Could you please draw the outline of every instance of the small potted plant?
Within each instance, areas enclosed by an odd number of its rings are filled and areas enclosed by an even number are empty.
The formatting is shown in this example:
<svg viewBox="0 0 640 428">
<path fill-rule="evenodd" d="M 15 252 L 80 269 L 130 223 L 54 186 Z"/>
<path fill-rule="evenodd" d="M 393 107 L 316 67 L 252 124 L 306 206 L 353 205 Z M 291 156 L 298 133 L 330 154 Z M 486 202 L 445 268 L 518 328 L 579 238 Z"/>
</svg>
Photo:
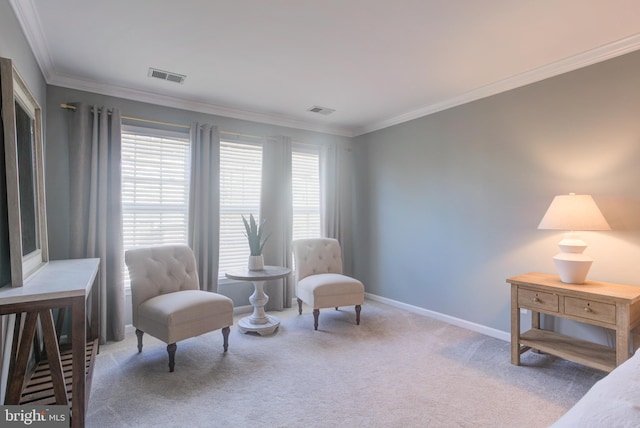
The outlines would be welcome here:
<svg viewBox="0 0 640 428">
<path fill-rule="evenodd" d="M 250 255 L 248 263 L 248 269 L 252 271 L 259 271 L 264 269 L 264 263 L 262 251 L 269 236 L 263 238 L 263 229 L 266 219 L 265 219 L 258 225 L 251 213 L 250 216 L 249 221 L 242 215 L 243 222 L 245 227 L 246 235 L 250 249 Z"/>
</svg>

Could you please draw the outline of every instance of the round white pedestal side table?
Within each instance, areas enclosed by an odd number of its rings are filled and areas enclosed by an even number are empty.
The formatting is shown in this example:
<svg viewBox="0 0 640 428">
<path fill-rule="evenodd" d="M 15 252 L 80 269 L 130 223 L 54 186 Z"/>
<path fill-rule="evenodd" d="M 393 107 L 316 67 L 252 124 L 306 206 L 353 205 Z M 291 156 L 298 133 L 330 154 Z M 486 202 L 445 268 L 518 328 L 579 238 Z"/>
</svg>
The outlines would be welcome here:
<svg viewBox="0 0 640 428">
<path fill-rule="evenodd" d="M 264 308 L 269 299 L 263 288 L 265 281 L 278 279 L 286 277 L 291 273 L 291 269 L 277 266 L 265 266 L 263 270 L 257 271 L 253 271 L 246 269 L 233 269 L 225 273 L 227 278 L 235 280 L 252 282 L 254 286 L 254 293 L 250 296 L 249 300 L 253 307 L 253 312 L 251 316 L 243 318 L 237 323 L 240 329 L 243 333 L 254 332 L 264 336 L 275 333 L 280 324 L 280 320 L 276 317 L 266 314 Z"/>
</svg>

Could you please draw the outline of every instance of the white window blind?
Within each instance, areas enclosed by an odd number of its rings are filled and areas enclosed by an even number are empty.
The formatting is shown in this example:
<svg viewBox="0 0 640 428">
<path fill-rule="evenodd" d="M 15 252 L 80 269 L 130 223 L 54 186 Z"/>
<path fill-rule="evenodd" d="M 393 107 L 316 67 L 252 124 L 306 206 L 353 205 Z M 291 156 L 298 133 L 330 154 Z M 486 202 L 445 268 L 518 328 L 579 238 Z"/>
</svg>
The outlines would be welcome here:
<svg viewBox="0 0 640 428">
<path fill-rule="evenodd" d="M 319 168 L 320 158 L 318 149 L 306 146 L 294 146 L 292 150 L 292 210 L 293 214 L 292 239 L 314 238 L 321 236 L 320 189 L 320 177 Z"/>
<path fill-rule="evenodd" d="M 188 135 L 174 132 L 143 128 L 123 126 L 122 137 L 122 199 L 123 221 L 123 251 L 140 246 L 187 242 L 188 223 L 190 147 Z M 125 282 L 128 286 L 128 273 L 125 266 Z"/>
<path fill-rule="evenodd" d="M 233 268 L 246 267 L 250 253 L 241 216 L 244 215 L 248 221 L 249 214 L 253 214 L 255 218 L 259 220 L 262 165 L 262 146 L 259 142 L 230 141 L 221 133 L 220 164 L 220 240 L 219 277 L 223 278 L 226 271 Z"/>
</svg>

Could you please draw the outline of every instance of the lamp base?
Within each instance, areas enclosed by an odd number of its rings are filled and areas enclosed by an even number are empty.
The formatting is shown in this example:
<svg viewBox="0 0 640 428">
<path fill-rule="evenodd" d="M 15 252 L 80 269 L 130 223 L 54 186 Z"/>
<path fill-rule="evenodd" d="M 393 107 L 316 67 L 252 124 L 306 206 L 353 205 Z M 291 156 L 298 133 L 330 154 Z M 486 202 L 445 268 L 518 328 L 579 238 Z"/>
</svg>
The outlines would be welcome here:
<svg viewBox="0 0 640 428">
<path fill-rule="evenodd" d="M 593 262 L 591 258 L 581 253 L 560 253 L 553 257 L 554 263 L 559 274 L 561 281 L 565 283 L 576 284 L 584 284 L 589 270 Z"/>
</svg>

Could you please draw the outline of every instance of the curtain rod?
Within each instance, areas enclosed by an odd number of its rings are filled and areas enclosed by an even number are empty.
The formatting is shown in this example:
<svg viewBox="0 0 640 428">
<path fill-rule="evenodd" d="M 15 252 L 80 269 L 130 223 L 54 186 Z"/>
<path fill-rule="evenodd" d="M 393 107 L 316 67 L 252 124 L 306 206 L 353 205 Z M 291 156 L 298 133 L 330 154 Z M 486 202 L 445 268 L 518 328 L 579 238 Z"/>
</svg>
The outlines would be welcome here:
<svg viewBox="0 0 640 428">
<path fill-rule="evenodd" d="M 137 117 L 124 115 L 121 115 L 121 118 L 136 121 L 150 123 L 182 128 L 189 129 L 192 127 L 185 124 L 170 122 L 156 120 Z M 258 139 L 264 137 L 253 135 L 220 130 L 220 132 L 241 137 L 257 138 Z M 70 105 L 65 103 L 61 103 L 60 106 L 61 108 L 75 111 L 77 106 Z M 318 145 L 315 144 L 300 142 L 295 142 L 295 144 L 305 145 L 314 147 Z M 267 137 L 265 138 L 274 140 L 278 137 Z"/>
<path fill-rule="evenodd" d="M 121 118 L 124 119 L 149 123 L 164 125 L 189 129 L 192 127 L 189 125 L 178 123 L 162 121 L 131 116 L 121 115 Z M 219 130 L 221 132 L 242 137 L 260 138 L 261 137 L 248 134 L 244 134 Z M 63 103 L 59 105 L 61 108 L 76 111 L 76 106 L 71 105 Z"/>
<path fill-rule="evenodd" d="M 192 126 L 184 124 L 149 119 L 136 117 L 131 116 L 121 115 L 121 118 L 131 120 L 142 122 L 151 123 L 170 126 L 183 128 L 190 129 Z M 75 106 L 62 103 L 60 106 L 62 108 L 72 110 L 77 110 Z"/>
</svg>

